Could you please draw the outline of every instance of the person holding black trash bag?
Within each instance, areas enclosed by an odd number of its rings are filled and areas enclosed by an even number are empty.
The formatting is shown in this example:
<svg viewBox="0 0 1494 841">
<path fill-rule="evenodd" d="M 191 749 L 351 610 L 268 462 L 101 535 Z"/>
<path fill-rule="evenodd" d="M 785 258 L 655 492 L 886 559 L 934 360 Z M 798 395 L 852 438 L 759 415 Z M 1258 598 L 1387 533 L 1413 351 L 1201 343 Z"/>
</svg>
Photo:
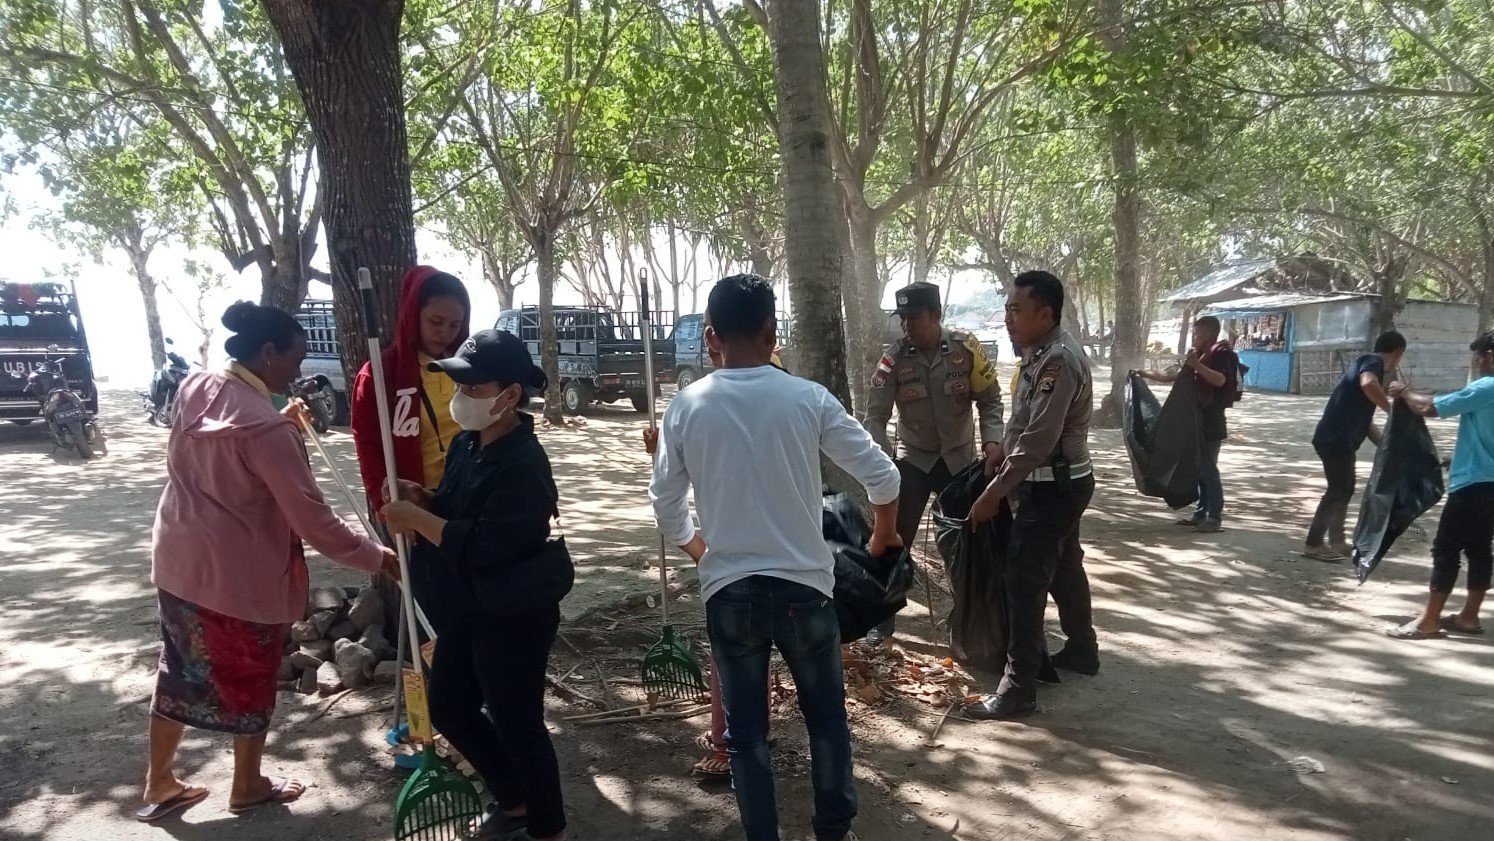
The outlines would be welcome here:
<svg viewBox="0 0 1494 841">
<path fill-rule="evenodd" d="M 1469 344 L 1476 378 L 1460 391 L 1435 397 L 1427 393 L 1410 391 L 1403 383 L 1391 384 L 1390 396 L 1404 401 L 1413 412 L 1426 417 L 1459 417 L 1459 427 L 1447 483 L 1448 493 L 1432 548 L 1433 567 L 1428 598 L 1420 618 L 1387 630 L 1386 634 L 1399 639 L 1429 639 L 1449 633 L 1472 635 L 1483 634 L 1479 616 L 1481 606 L 1494 574 L 1494 331 L 1488 331 Z M 1441 613 L 1454 587 L 1463 555 L 1468 556 L 1467 597 L 1461 612 L 1445 616 Z"/>
<path fill-rule="evenodd" d="M 1315 560 L 1338 562 L 1348 558 L 1351 550 L 1345 538 L 1345 517 L 1356 486 L 1356 453 L 1366 437 L 1379 445 L 1379 433 L 1372 421 L 1376 406 L 1390 414 L 1392 404 L 1384 386 L 1386 374 L 1396 369 L 1407 348 L 1406 338 L 1397 331 L 1388 331 L 1377 337 L 1372 353 L 1359 356 L 1348 368 L 1330 396 L 1313 436 L 1313 447 L 1323 464 L 1327 487 L 1319 503 L 1307 536 L 1303 556 Z"/>
<path fill-rule="evenodd" d="M 504 331 L 484 330 L 466 339 L 454 357 L 430 363 L 458 383 L 449 411 L 463 430 L 451 440 L 441 481 L 433 493 L 416 482 L 400 479 L 398 501 L 386 501 L 379 514 L 393 533 L 418 536 L 409 566 L 413 593 L 428 613 L 439 637 L 430 671 L 429 702 L 431 721 L 474 767 L 497 802 L 474 827 L 476 839 L 562 841 L 566 828 L 559 769 L 544 717 L 545 678 L 550 649 L 558 633 L 561 601 L 573 585 L 574 569 L 563 539 L 552 539 L 552 523 L 558 521 L 558 493 L 548 457 L 535 434 L 533 417 L 524 412 L 531 391 L 545 388 L 546 379 L 519 338 Z"/>
<path fill-rule="evenodd" d="M 978 430 L 988 477 L 993 475 L 1000 462 L 1000 443 L 1003 432 L 1003 411 L 998 376 L 976 336 L 943 327 L 940 289 L 932 283 L 917 282 L 896 291 L 895 299 L 904 337 L 888 347 L 871 380 L 863 424 L 886 453 L 894 457 L 902 480 L 897 530 L 905 546 L 911 547 L 931 496 L 943 490 L 955 475 L 976 459 L 975 439 Z M 867 643 L 876 647 L 894 634 L 895 615 L 867 633 Z M 899 447 L 895 451 L 886 431 L 895 404 L 898 412 Z M 978 429 L 971 415 L 978 416 Z"/>
<path fill-rule="evenodd" d="M 1022 373 L 1002 447 L 1003 460 L 993 479 L 971 508 L 969 519 L 976 526 L 994 519 L 1003 503 L 1011 506 L 1013 518 L 1006 570 L 1010 623 L 1005 674 L 995 695 L 965 707 L 966 714 L 976 719 L 1011 719 L 1036 712 L 1036 684 L 1044 653 L 1044 616 L 1050 591 L 1057 605 L 1068 644 L 1052 660 L 1057 667 L 1093 676 L 1099 669 L 1097 640 L 1092 622 L 1091 597 L 1079 539 L 1080 520 L 1092 497 L 1095 484 L 1086 440 L 1092 412 L 1092 379 L 1084 349 L 1060 326 L 1065 292 L 1059 279 L 1046 271 L 1027 271 L 1017 277 L 1005 310 L 1009 335 L 1025 349 Z"/>
</svg>

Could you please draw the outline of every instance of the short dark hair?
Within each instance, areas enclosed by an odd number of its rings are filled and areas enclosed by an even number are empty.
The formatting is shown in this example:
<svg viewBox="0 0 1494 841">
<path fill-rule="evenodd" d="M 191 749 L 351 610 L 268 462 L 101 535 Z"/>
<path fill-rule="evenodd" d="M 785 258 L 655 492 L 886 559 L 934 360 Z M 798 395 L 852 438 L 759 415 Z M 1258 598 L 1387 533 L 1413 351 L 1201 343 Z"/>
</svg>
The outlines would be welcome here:
<svg viewBox="0 0 1494 841">
<path fill-rule="evenodd" d="M 723 340 L 755 337 L 775 321 L 776 297 L 769 280 L 754 274 L 738 274 L 721 279 L 713 287 L 708 297 L 707 316 L 716 335 Z"/>
<path fill-rule="evenodd" d="M 1029 295 L 1052 310 L 1055 323 L 1061 323 L 1065 302 L 1065 292 L 1062 282 L 1050 272 L 1039 270 L 1031 270 L 1019 274 L 1013 281 L 1014 288 L 1028 290 Z"/>
<path fill-rule="evenodd" d="M 223 325 L 234 334 L 225 342 L 225 349 L 231 358 L 242 361 L 251 358 L 267 343 L 273 343 L 277 351 L 283 352 L 291 346 L 297 336 L 305 336 L 304 328 L 289 314 L 276 308 L 263 306 L 247 301 L 239 301 L 228 307 L 221 319 Z"/>
<path fill-rule="evenodd" d="M 1391 330 L 1381 334 L 1376 338 L 1373 349 L 1374 353 L 1393 353 L 1405 350 L 1407 346 L 1407 341 L 1403 335 L 1397 331 Z"/>
<path fill-rule="evenodd" d="M 1211 331 L 1217 335 L 1222 331 L 1222 326 L 1220 321 L 1217 317 L 1211 316 L 1203 316 L 1194 321 L 1193 326 L 1204 328 Z"/>
<path fill-rule="evenodd" d="M 452 275 L 444 272 L 436 272 L 428 277 L 421 286 L 417 298 L 417 308 L 423 308 L 433 299 L 439 297 L 449 297 L 458 301 L 469 314 L 471 309 L 469 295 L 465 286 L 459 279 Z"/>
<path fill-rule="evenodd" d="M 1494 330 L 1482 332 L 1470 345 L 1470 351 L 1477 353 L 1485 353 L 1494 352 Z"/>
</svg>

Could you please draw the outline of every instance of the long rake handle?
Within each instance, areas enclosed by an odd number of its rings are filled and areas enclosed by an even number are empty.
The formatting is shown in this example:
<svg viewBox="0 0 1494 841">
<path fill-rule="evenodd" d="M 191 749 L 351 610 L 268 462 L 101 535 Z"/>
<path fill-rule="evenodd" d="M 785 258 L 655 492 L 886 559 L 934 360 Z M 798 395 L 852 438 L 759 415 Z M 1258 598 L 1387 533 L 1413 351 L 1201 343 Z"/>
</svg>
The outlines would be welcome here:
<svg viewBox="0 0 1494 841">
<path fill-rule="evenodd" d="M 646 269 L 640 269 L 640 285 L 641 323 L 645 354 L 645 385 L 650 429 L 657 432 L 657 418 L 654 397 L 654 362 L 652 348 L 652 320 L 648 290 Z M 663 532 L 658 533 L 659 556 L 660 602 L 663 626 L 669 625 L 667 548 Z"/>
<path fill-rule="evenodd" d="M 375 394 L 386 473 L 386 484 L 389 500 L 398 500 L 398 478 L 393 444 L 392 427 L 387 400 L 387 387 L 382 361 L 379 312 L 371 275 L 367 267 L 359 267 L 358 279 L 368 343 L 371 371 Z M 395 535 L 395 541 L 402 583 L 410 580 L 407 543 L 403 536 Z M 409 586 L 401 586 L 400 590 L 407 627 L 414 629 L 418 620 Z M 424 683 L 424 665 L 420 656 L 411 657 L 418 680 Z"/>
</svg>

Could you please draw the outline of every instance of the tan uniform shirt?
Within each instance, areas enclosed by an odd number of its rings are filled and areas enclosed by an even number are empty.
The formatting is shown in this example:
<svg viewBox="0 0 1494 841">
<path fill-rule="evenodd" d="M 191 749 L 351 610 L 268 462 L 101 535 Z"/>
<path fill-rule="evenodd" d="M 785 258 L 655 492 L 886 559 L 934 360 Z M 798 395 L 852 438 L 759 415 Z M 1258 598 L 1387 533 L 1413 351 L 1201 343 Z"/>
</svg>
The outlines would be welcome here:
<svg viewBox="0 0 1494 841">
<path fill-rule="evenodd" d="M 1087 446 L 1087 436 L 1093 408 L 1091 371 L 1082 347 L 1061 328 L 1055 328 L 1041 345 L 1029 351 L 1023 359 L 1013 403 L 1013 413 L 1003 441 L 1006 458 L 992 486 L 1001 496 L 1007 496 L 1037 468 L 1051 466 L 1060 453 L 1076 475 L 1089 469 L 1090 458 Z"/>
<path fill-rule="evenodd" d="M 889 347 L 872 379 L 864 424 L 883 450 L 927 474 L 942 458 L 951 472 L 957 472 L 976 458 L 976 430 L 970 405 L 976 406 L 981 444 L 1000 442 L 1003 432 L 1003 411 L 997 374 L 979 341 L 972 334 L 945 330 L 939 347 L 933 353 L 921 353 L 904 337 Z M 896 453 L 888 436 L 888 424 L 895 404 L 897 408 L 899 445 Z"/>
</svg>

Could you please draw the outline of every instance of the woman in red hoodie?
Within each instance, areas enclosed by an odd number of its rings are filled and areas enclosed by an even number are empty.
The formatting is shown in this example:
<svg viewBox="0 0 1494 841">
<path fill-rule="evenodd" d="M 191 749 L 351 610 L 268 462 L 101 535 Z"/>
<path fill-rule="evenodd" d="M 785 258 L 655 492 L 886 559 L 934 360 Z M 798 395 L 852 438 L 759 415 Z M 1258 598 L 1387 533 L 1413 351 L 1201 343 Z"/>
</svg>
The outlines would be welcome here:
<svg viewBox="0 0 1494 841">
<path fill-rule="evenodd" d="M 454 382 L 443 374 L 427 372 L 428 363 L 454 356 L 469 334 L 470 302 L 465 286 L 456 277 L 423 265 L 411 268 L 403 279 L 394 341 L 382 354 L 398 478 L 433 490 L 442 478 L 447 448 L 460 427 L 451 417 L 449 408 Z M 387 478 L 371 366 L 366 363 L 356 376 L 352 392 L 351 421 L 360 470 L 371 511 L 376 512 L 382 507 L 381 494 Z"/>
</svg>

